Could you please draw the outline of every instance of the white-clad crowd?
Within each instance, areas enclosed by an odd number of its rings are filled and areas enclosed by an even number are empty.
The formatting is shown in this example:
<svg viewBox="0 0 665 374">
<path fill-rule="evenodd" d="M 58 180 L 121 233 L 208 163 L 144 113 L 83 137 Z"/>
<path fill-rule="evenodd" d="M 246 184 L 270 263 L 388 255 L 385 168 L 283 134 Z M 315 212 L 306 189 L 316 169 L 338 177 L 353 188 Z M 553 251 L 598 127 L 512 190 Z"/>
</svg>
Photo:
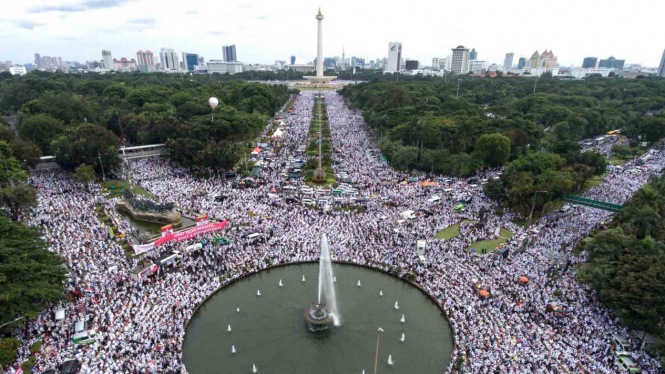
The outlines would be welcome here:
<svg viewBox="0 0 665 374">
<path fill-rule="evenodd" d="M 416 182 L 435 182 L 431 187 L 405 182 L 411 177 L 380 165 L 366 154 L 370 143 L 361 112 L 348 109 L 338 93 L 324 90 L 333 145 L 342 151 L 333 153 L 336 173 L 345 172 L 367 201 L 364 213 L 337 209 L 325 211 L 285 202 L 287 183 L 300 190 L 302 180 L 287 181 L 282 173 L 299 146 L 306 142 L 315 96 L 310 90 L 299 95 L 293 107 L 295 113 L 285 118 L 285 134 L 264 168 L 258 188 L 235 189 L 224 179 L 199 179 L 159 158 L 131 162 L 130 178 L 164 202 L 173 202 L 180 209 L 231 222 L 223 232 L 206 234 L 184 242 L 171 242 L 143 255 L 155 261 L 168 252 L 205 240 L 207 245 L 197 253 L 187 254 L 172 268 L 161 268 L 154 276 L 132 281 L 128 273 L 140 260 L 127 257 L 96 216 L 95 205 L 113 209 L 96 187 L 88 191 L 64 173 L 31 176 L 32 183 L 39 188 L 39 206 L 35 208 L 28 223 L 42 228 L 50 249 L 64 257 L 70 276 L 66 285 L 74 299 L 48 309 L 18 332 L 24 340 L 16 365 L 29 355 L 29 345 L 41 337 L 43 344 L 37 360 L 38 373 L 72 358 L 80 359 L 83 373 L 146 373 L 187 372 L 182 364 L 182 346 L 186 323 L 198 304 L 220 286 L 275 263 L 287 263 L 317 259 L 320 235 L 327 232 L 334 260 L 360 263 L 386 270 L 399 268 L 400 275 L 416 274 L 416 281 L 440 302 L 453 328 L 455 346 L 450 370 L 459 357 L 464 358 L 464 371 L 476 373 L 618 373 L 609 332 L 628 333 L 590 290 L 575 279 L 574 266 L 585 258 L 572 256 L 573 246 L 604 221 L 611 219 L 609 212 L 580 206 L 541 218 L 535 232 L 511 223 L 511 214 L 497 214 L 497 205 L 484 197 L 481 185 L 468 184 L 467 180 L 419 175 Z M 648 176 L 612 173 L 586 197 L 621 204 L 646 182 Z M 498 227 L 514 232 L 504 247 L 511 251 L 507 259 L 495 254 L 484 255 L 467 250 L 473 242 L 495 238 Z M 73 324 L 82 318 L 98 332 L 93 345 L 75 345 L 71 338 Z M 633 358 L 647 374 L 661 370 L 656 360 L 637 352 Z M 444 242 L 433 237 L 439 230 L 461 222 L 459 235 Z M 651 170 L 659 172 L 665 165 L 665 154 L 660 148 L 645 165 Z M 462 213 L 452 211 L 461 192 L 471 199 Z M 424 262 L 417 255 L 415 245 L 418 238 L 427 242 Z M 262 232 L 266 239 L 253 243 L 247 238 L 246 232 Z M 468 221 L 478 221 L 481 207 L 488 209 L 484 227 Z M 472 284 L 482 284 L 490 296 L 481 299 Z M 233 242 L 229 244 L 212 244 L 212 238 L 221 234 Z M 412 209 L 419 217 L 403 221 L 399 213 Z M 66 319 L 55 321 L 53 312 L 64 306 Z M 481 172 L 478 179 L 496 177 L 498 170 Z M 267 196 L 273 187 L 282 198 L 279 202 Z M 426 201 L 435 193 L 442 198 L 436 203 Z M 117 271 L 108 271 L 109 262 L 118 264 Z M 213 196 L 226 195 L 224 202 L 216 202 Z M 125 222 L 116 222 L 127 231 Z M 526 276 L 529 282 L 517 281 Z M 525 237 L 529 245 L 521 246 Z"/>
</svg>

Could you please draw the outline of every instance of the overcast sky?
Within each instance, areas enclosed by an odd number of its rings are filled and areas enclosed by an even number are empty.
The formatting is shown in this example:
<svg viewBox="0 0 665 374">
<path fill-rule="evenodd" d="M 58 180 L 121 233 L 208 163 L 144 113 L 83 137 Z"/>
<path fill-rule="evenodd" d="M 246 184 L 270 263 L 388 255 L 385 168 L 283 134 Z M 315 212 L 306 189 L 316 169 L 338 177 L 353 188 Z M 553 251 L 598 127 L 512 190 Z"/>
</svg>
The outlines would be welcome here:
<svg viewBox="0 0 665 374">
<path fill-rule="evenodd" d="M 515 52 L 514 64 L 520 56 L 529 57 L 534 51 L 553 50 L 561 66 L 580 66 L 585 55 L 606 58 L 612 55 L 629 63 L 657 66 L 665 48 L 665 33 L 662 27 L 665 4 L 663 0 L 593 2 L 586 0 L 508 2 L 477 0 L 472 2 L 429 0 L 422 1 L 322 0 L 318 3 L 304 0 L 199 1 L 143 0 L 20 0 L 4 6 L 0 15 L 0 59 L 20 63 L 33 62 L 33 54 L 60 56 L 66 61 L 102 60 L 101 49 L 111 49 L 114 58 L 136 58 L 136 51 L 149 49 L 155 54 L 163 47 L 175 48 L 176 52 L 198 53 L 208 59 L 222 59 L 222 45 L 236 44 L 238 60 L 247 63 L 272 63 L 276 60 L 289 60 L 291 54 L 310 62 L 316 55 L 316 14 L 320 3 L 324 17 L 324 56 L 341 55 L 343 46 L 347 55 L 372 59 L 387 57 L 389 41 L 403 42 L 403 56 L 430 65 L 433 57 L 446 57 L 457 44 L 476 48 L 479 59 L 502 64 L 506 52 Z"/>
</svg>

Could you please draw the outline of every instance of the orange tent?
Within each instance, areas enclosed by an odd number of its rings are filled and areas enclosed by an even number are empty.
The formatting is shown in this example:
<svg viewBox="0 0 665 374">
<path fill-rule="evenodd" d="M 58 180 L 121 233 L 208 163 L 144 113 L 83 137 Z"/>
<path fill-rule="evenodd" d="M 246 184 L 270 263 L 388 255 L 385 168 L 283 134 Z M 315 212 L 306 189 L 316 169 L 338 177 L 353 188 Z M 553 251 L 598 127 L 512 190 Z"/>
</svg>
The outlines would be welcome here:
<svg viewBox="0 0 665 374">
<path fill-rule="evenodd" d="M 261 148 L 257 147 L 253 150 L 252 154 L 253 153 L 261 153 Z"/>
<path fill-rule="evenodd" d="M 528 282 L 529 281 L 527 277 L 523 276 L 519 278 L 519 283 L 524 284 Z"/>
<path fill-rule="evenodd" d="M 489 296 L 489 292 L 485 290 L 480 290 L 479 293 L 482 298 L 487 298 Z"/>
</svg>

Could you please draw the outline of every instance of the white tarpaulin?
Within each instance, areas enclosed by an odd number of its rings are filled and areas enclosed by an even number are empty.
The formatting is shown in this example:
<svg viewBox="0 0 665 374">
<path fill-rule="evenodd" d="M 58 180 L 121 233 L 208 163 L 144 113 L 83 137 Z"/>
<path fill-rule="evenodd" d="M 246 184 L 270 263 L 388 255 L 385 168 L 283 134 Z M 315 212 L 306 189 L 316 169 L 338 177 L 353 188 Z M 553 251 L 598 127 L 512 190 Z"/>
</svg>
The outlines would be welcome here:
<svg viewBox="0 0 665 374">
<path fill-rule="evenodd" d="M 278 137 L 283 137 L 284 131 L 283 133 L 282 129 L 277 129 L 273 134 L 272 136 L 273 138 Z"/>
</svg>

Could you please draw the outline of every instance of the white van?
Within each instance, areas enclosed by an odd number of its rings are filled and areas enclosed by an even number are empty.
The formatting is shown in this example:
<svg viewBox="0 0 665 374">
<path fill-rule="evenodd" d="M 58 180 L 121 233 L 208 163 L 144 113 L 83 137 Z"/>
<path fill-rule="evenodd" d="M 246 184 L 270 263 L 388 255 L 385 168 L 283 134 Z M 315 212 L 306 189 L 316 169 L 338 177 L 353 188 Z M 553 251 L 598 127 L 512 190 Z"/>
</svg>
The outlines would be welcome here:
<svg viewBox="0 0 665 374">
<path fill-rule="evenodd" d="M 440 201 L 442 199 L 438 196 L 436 195 L 432 195 L 427 201 L 429 203 L 436 203 Z"/>
<path fill-rule="evenodd" d="M 186 253 L 192 253 L 202 249 L 203 245 L 200 243 L 196 243 L 187 247 L 186 248 Z"/>
<path fill-rule="evenodd" d="M 179 252 L 177 251 L 173 251 L 173 252 L 166 256 L 160 259 L 159 262 L 161 266 L 169 266 L 176 263 L 181 256 Z"/>
<path fill-rule="evenodd" d="M 408 210 L 401 213 L 400 212 L 400 216 L 406 219 L 410 219 L 409 220 L 417 218 L 413 210 Z"/>
</svg>

